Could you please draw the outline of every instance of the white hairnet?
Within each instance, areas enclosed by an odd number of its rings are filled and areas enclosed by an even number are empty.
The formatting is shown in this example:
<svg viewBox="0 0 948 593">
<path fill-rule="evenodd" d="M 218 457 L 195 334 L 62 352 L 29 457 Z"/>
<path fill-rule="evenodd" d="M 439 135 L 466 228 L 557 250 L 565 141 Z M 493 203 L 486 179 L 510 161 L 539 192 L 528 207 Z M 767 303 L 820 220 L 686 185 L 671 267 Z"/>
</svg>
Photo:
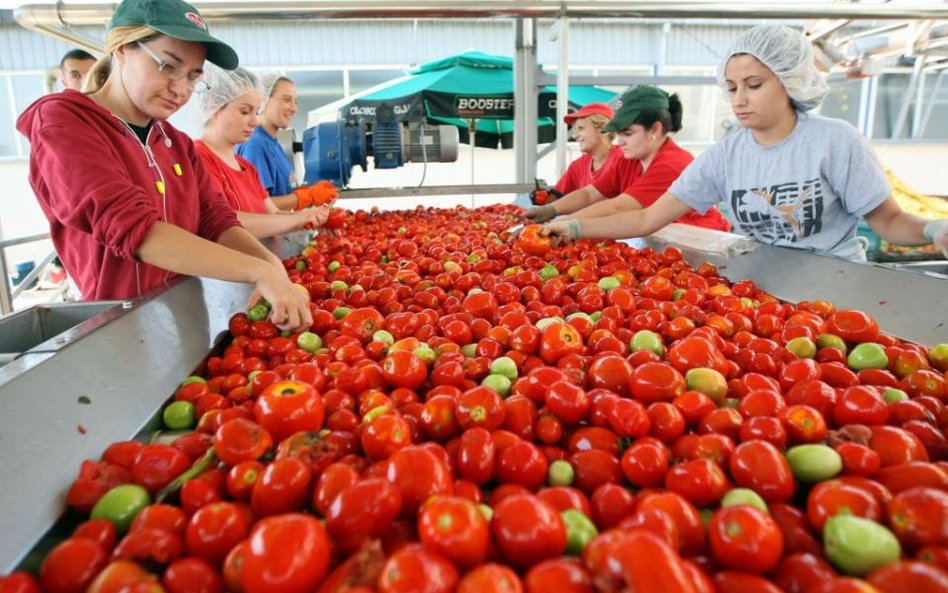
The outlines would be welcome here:
<svg viewBox="0 0 948 593">
<path fill-rule="evenodd" d="M 808 111 L 818 107 L 827 94 L 829 89 L 823 76 L 816 68 L 811 42 L 799 32 L 789 27 L 778 25 L 761 25 L 748 30 L 733 42 L 719 69 L 719 82 L 723 85 L 725 77 L 725 67 L 732 56 L 739 54 L 750 54 L 770 69 L 783 84 L 794 106 L 800 111 Z"/>
<path fill-rule="evenodd" d="M 267 72 L 259 75 L 260 78 L 261 88 L 265 100 L 270 97 L 276 84 L 281 80 L 285 80 L 289 81 L 289 79 L 278 72 Z"/>
<path fill-rule="evenodd" d="M 230 70 L 225 70 L 216 66 L 212 63 L 206 62 L 204 66 L 206 80 L 210 88 L 206 91 L 200 94 L 200 100 L 201 114 L 203 123 L 207 123 L 216 112 L 232 101 L 251 91 L 262 92 L 259 79 L 252 73 L 240 67 Z"/>
</svg>

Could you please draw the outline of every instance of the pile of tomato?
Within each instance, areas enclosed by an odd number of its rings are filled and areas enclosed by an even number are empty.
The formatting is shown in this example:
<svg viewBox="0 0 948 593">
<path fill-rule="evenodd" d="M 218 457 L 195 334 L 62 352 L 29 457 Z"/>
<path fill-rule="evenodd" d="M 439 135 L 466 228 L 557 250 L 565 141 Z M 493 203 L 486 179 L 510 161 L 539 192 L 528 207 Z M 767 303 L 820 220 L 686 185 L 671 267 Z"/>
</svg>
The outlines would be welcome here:
<svg viewBox="0 0 948 593">
<path fill-rule="evenodd" d="M 677 592 L 682 593 L 948 592 L 948 344 L 917 346 L 883 332 L 870 316 L 822 301 L 782 303 L 748 280 L 729 282 L 708 262 L 691 267 L 674 246 L 661 250 L 585 240 L 554 249 L 535 228 L 512 240 L 519 210 L 509 205 L 494 208 L 345 213 L 342 232 L 317 237 L 300 255 L 284 261 L 291 278 L 310 294 L 314 325 L 303 332 L 283 333 L 267 319 L 266 304 L 231 317 L 229 342 L 177 388 L 163 418 L 172 431 L 151 442 L 121 441 L 84 463 L 66 498 L 76 530 L 49 552 L 35 576 L 21 571 L 0 578 L 0 592 L 339 593 Z"/>
</svg>

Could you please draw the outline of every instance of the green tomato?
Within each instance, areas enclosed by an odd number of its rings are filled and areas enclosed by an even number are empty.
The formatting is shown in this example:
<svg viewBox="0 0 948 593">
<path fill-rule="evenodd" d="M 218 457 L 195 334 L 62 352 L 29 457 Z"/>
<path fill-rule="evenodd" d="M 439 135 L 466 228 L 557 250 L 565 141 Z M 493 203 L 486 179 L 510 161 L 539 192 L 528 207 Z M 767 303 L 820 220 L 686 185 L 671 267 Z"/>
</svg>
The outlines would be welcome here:
<svg viewBox="0 0 948 593">
<path fill-rule="evenodd" d="M 583 319 L 590 322 L 590 323 L 594 323 L 590 315 L 584 312 L 578 311 L 565 316 L 567 321 L 578 318 Z"/>
<path fill-rule="evenodd" d="M 497 392 L 501 397 L 505 397 L 509 394 L 512 384 L 511 380 L 506 376 L 498 374 L 489 374 L 482 380 L 481 385 Z"/>
<path fill-rule="evenodd" d="M 673 292 L 671 296 L 671 300 L 672 302 L 676 302 L 686 293 L 685 289 L 680 288 L 676 288 Z"/>
<path fill-rule="evenodd" d="M 560 513 L 566 529 L 567 535 L 567 543 L 566 554 L 575 556 L 579 556 L 590 541 L 599 534 L 595 525 L 590 518 L 577 509 L 569 509 Z"/>
<path fill-rule="evenodd" d="M 247 313 L 247 317 L 249 321 L 261 321 L 266 319 L 270 312 L 270 306 L 268 303 L 261 301 L 249 309 Z"/>
<path fill-rule="evenodd" d="M 602 315 L 602 311 L 595 311 L 589 314 L 589 316 L 593 323 L 597 322 L 601 319 Z"/>
<path fill-rule="evenodd" d="M 362 418 L 362 423 L 367 424 L 376 418 L 389 412 L 392 409 L 386 405 L 380 405 L 373 408 L 367 412 Z"/>
<path fill-rule="evenodd" d="M 798 358 L 814 358 L 817 351 L 817 346 L 815 342 L 809 338 L 804 336 L 800 336 L 792 339 L 786 343 L 785 348 L 792 353 Z"/>
<path fill-rule="evenodd" d="M 433 365 L 437 358 L 437 353 L 431 346 L 426 343 L 423 343 L 414 349 L 413 353 L 421 359 L 428 366 Z"/>
<path fill-rule="evenodd" d="M 548 482 L 550 486 L 570 486 L 573 482 L 575 475 L 575 471 L 571 464 L 565 460 L 556 460 L 551 463 L 548 468 Z"/>
<path fill-rule="evenodd" d="M 562 323 L 566 320 L 560 317 L 549 317 L 538 320 L 535 325 L 538 329 L 542 331 L 546 329 L 550 325 L 554 323 Z"/>
<path fill-rule="evenodd" d="M 539 273 L 542 280 L 547 280 L 553 278 L 559 277 L 559 272 L 555 266 L 551 264 L 546 263 Z"/>
<path fill-rule="evenodd" d="M 474 358 L 476 355 L 477 343 L 471 343 L 465 345 L 461 347 L 461 351 L 463 355 L 467 358 Z"/>
<path fill-rule="evenodd" d="M 836 334 L 822 333 L 817 336 L 816 345 L 820 348 L 829 347 L 839 349 L 844 353 L 848 353 L 848 347 L 844 339 Z"/>
<path fill-rule="evenodd" d="M 341 267 L 341 263 L 339 261 L 333 260 L 327 265 L 327 269 L 329 273 L 333 273 Z"/>
<path fill-rule="evenodd" d="M 479 510 L 488 522 L 489 523 L 493 516 L 493 510 L 489 505 L 482 503 L 477 504 Z"/>
<path fill-rule="evenodd" d="M 330 288 L 331 292 L 334 292 L 338 290 L 348 291 L 349 287 L 347 283 L 340 280 L 336 280 L 331 283 Z"/>
<path fill-rule="evenodd" d="M 870 342 L 861 343 L 854 347 L 847 357 L 847 362 L 850 368 L 856 371 L 870 369 L 885 369 L 888 365 L 888 358 L 883 347 L 879 344 Z"/>
<path fill-rule="evenodd" d="M 390 346 L 395 342 L 394 337 L 389 331 L 385 330 L 378 330 L 373 333 L 372 338 L 373 341 L 378 341 Z"/>
<path fill-rule="evenodd" d="M 333 309 L 333 314 L 336 319 L 342 319 L 348 315 L 352 311 L 350 307 L 340 306 Z"/>
<path fill-rule="evenodd" d="M 95 519 L 106 519 L 113 523 L 119 533 L 126 533 L 135 515 L 151 503 L 150 496 L 145 488 L 136 484 L 124 484 L 115 487 L 107 492 L 100 498 L 91 511 L 90 518 Z"/>
<path fill-rule="evenodd" d="M 205 383 L 206 379 L 200 376 L 192 375 L 185 378 L 181 383 L 182 386 L 187 385 L 193 383 Z"/>
<path fill-rule="evenodd" d="M 296 271 L 302 271 L 306 269 L 307 269 L 307 264 L 305 260 L 299 260 L 295 262 L 294 267 Z"/>
<path fill-rule="evenodd" d="M 163 421 L 166 427 L 171 430 L 182 430 L 192 428 L 195 424 L 195 405 L 189 401 L 181 400 L 172 403 L 165 407 L 162 416 Z"/>
<path fill-rule="evenodd" d="M 888 403 L 893 403 L 899 401 L 904 401 L 909 399 L 908 394 L 904 390 L 896 388 L 887 388 L 882 395 L 884 400 Z"/>
<path fill-rule="evenodd" d="M 306 331 L 299 334 L 297 338 L 297 345 L 300 349 L 310 353 L 314 353 L 322 347 L 323 343 L 321 337 L 313 332 Z"/>
<path fill-rule="evenodd" d="M 641 350 L 650 350 L 660 357 L 664 355 L 665 350 L 664 343 L 660 335 L 650 330 L 644 329 L 637 332 L 630 341 L 630 350 L 634 352 Z"/>
<path fill-rule="evenodd" d="M 801 482 L 812 483 L 824 481 L 836 475 L 842 471 L 842 458 L 835 450 L 825 444 L 805 444 L 792 447 L 786 452 L 786 458 L 796 478 Z"/>
<path fill-rule="evenodd" d="M 600 279 L 598 283 L 598 287 L 603 290 L 607 292 L 620 286 L 620 280 L 613 276 L 607 276 Z"/>
<path fill-rule="evenodd" d="M 518 371 L 517 366 L 514 360 L 506 356 L 502 356 L 493 361 L 490 366 L 490 373 L 493 374 L 501 375 L 512 381 L 516 380 L 518 377 Z"/>
<path fill-rule="evenodd" d="M 706 395 L 716 403 L 720 403 L 726 397 L 728 390 L 728 386 L 727 379 L 718 371 L 714 369 L 705 367 L 696 367 L 688 370 L 685 375 L 686 387 L 688 390 L 697 391 Z"/>
<path fill-rule="evenodd" d="M 765 501 L 759 494 L 752 490 L 747 488 L 734 488 L 725 493 L 720 502 L 721 508 L 742 505 L 750 505 L 769 515 L 769 510 Z"/>
<path fill-rule="evenodd" d="M 848 575 L 862 576 L 884 566 L 897 562 L 901 553 L 899 541 L 892 532 L 882 525 L 871 520 L 846 514 L 837 514 L 829 519 L 824 525 L 823 536 L 825 557 L 837 568 Z"/>
</svg>

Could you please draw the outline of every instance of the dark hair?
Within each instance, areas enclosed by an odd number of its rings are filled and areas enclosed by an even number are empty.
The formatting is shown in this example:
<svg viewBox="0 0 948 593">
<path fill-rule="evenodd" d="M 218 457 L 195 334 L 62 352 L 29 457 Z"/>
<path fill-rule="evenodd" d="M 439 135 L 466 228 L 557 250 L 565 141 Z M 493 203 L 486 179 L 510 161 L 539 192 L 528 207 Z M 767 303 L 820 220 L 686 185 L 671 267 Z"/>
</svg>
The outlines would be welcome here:
<svg viewBox="0 0 948 593">
<path fill-rule="evenodd" d="M 66 53 L 62 58 L 60 62 L 60 69 L 64 66 L 65 61 L 68 59 L 81 60 L 91 60 L 95 61 L 96 57 L 84 50 L 80 49 L 73 49 Z"/>
<path fill-rule="evenodd" d="M 668 109 L 648 109 L 641 112 L 632 123 L 642 125 L 646 129 L 651 128 L 655 122 L 661 123 L 664 134 L 678 132 L 682 127 L 682 122 L 683 106 L 677 94 L 672 94 L 669 98 L 669 105 Z"/>
</svg>

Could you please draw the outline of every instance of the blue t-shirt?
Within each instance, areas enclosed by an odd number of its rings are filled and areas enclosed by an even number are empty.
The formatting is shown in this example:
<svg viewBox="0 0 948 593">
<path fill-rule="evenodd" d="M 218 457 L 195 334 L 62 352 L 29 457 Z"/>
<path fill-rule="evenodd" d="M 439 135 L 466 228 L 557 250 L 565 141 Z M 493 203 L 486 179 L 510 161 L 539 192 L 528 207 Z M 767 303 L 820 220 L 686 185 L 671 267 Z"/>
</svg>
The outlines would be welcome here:
<svg viewBox="0 0 948 593">
<path fill-rule="evenodd" d="M 248 141 L 237 146 L 236 153 L 251 163 L 258 171 L 261 183 L 271 196 L 279 196 L 286 195 L 292 192 L 295 174 L 293 164 L 286 156 L 282 147 L 276 138 L 268 134 L 262 126 L 258 126 Z"/>
<path fill-rule="evenodd" d="M 700 213 L 721 201 L 727 202 L 734 231 L 766 244 L 806 249 L 853 259 L 865 259 L 853 246 L 858 220 L 882 204 L 893 191 L 867 140 L 852 126 L 846 122 L 809 113 L 799 113 L 796 127 L 788 137 L 771 146 L 759 146 L 748 129 L 743 129 L 719 142 L 702 153 L 682 174 L 668 191 Z"/>
</svg>

